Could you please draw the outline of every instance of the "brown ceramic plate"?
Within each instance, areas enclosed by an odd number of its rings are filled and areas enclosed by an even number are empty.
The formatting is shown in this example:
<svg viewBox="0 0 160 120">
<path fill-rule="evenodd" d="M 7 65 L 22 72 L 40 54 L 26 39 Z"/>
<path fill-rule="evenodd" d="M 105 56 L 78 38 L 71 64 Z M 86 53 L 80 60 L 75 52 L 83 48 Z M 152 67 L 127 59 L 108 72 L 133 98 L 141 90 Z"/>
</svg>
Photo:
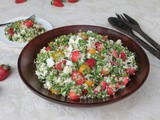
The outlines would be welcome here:
<svg viewBox="0 0 160 120">
<path fill-rule="evenodd" d="M 118 101 L 130 95 L 134 92 L 139 88 L 140 88 L 145 81 L 148 75 L 149 71 L 149 62 L 147 56 L 141 47 L 135 42 L 130 38 L 120 33 L 110 29 L 102 27 L 85 25 L 74 25 L 72 26 L 68 26 L 55 29 L 54 29 L 43 34 L 37 37 L 27 44 L 22 51 L 19 57 L 18 62 L 18 67 L 19 73 L 23 81 L 27 86 L 30 89 L 35 93 L 40 96 L 48 100 L 69 105 L 85 105 L 83 106 L 89 105 L 93 105 L 106 104 Z M 75 33 L 79 31 L 79 30 L 83 31 L 87 31 L 90 30 L 94 32 L 96 32 L 102 35 L 108 35 L 110 39 L 117 40 L 117 39 L 121 39 L 124 46 L 126 46 L 132 51 L 136 53 L 137 55 L 136 59 L 139 67 L 138 72 L 136 72 L 136 75 L 131 78 L 131 82 L 123 89 L 118 91 L 114 96 L 108 97 L 104 99 L 90 99 L 75 101 L 71 101 L 71 100 L 59 95 L 55 95 L 53 94 L 49 91 L 45 89 L 44 89 L 43 85 L 39 82 L 35 74 L 35 66 L 34 61 L 38 52 L 39 52 L 42 47 L 47 46 L 48 43 L 55 38 L 59 36 L 71 33 Z"/>
</svg>

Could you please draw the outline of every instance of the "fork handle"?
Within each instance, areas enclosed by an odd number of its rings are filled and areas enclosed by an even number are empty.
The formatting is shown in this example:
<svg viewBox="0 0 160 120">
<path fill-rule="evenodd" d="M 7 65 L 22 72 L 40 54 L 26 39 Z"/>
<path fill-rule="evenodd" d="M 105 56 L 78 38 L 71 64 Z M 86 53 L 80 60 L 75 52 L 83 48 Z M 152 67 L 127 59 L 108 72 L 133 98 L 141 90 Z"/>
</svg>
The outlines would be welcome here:
<svg viewBox="0 0 160 120">
<path fill-rule="evenodd" d="M 12 23 L 13 22 L 10 22 L 6 23 L 0 24 L 0 26 L 4 26 Z"/>
<path fill-rule="evenodd" d="M 127 34 L 130 36 L 138 43 L 144 48 L 156 57 L 160 60 L 160 52 L 158 51 L 150 45 L 149 44 L 145 42 L 141 39 L 138 37 L 133 33 L 134 34 Z"/>
<path fill-rule="evenodd" d="M 160 45 L 156 42 L 149 36 L 144 32 L 141 30 L 137 30 L 139 31 L 135 31 L 137 32 L 146 40 L 153 46 L 160 52 Z"/>
</svg>

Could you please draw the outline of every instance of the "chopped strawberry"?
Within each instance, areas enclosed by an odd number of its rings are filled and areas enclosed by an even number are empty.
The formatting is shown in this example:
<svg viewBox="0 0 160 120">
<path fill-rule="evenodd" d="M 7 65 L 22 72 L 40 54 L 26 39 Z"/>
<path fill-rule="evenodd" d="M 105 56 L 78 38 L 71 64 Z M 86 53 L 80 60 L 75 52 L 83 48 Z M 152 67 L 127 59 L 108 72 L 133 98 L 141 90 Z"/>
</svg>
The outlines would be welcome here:
<svg viewBox="0 0 160 120">
<path fill-rule="evenodd" d="M 89 59 L 85 62 L 88 66 L 89 65 L 92 69 L 96 64 L 96 60 L 93 58 L 91 58 Z"/>
<path fill-rule="evenodd" d="M 10 72 L 10 66 L 2 64 L 1 66 L 0 64 L 0 81 L 4 80 L 5 79 L 9 76 Z"/>
<path fill-rule="evenodd" d="M 94 93 L 97 94 L 101 91 L 97 89 L 99 89 L 99 86 L 98 86 L 94 89 Z"/>
<path fill-rule="evenodd" d="M 106 36 L 102 36 L 105 41 L 107 40 L 107 37 Z"/>
<path fill-rule="evenodd" d="M 45 49 L 46 51 L 50 51 L 51 50 L 51 46 L 47 46 Z"/>
<path fill-rule="evenodd" d="M 14 29 L 13 28 L 9 28 L 8 30 L 8 34 L 12 36 L 14 35 Z"/>
<path fill-rule="evenodd" d="M 133 68 L 127 68 L 126 71 L 128 73 L 131 75 L 135 75 L 135 69 Z"/>
<path fill-rule="evenodd" d="M 102 43 L 100 42 L 96 42 L 95 45 L 96 47 L 98 52 L 100 52 L 102 49 Z"/>
<path fill-rule="evenodd" d="M 107 92 L 109 95 L 113 95 L 114 93 L 113 89 L 111 87 L 107 87 Z"/>
<path fill-rule="evenodd" d="M 118 76 L 115 76 L 115 80 L 119 81 L 117 80 L 119 80 Z"/>
<path fill-rule="evenodd" d="M 128 78 L 127 76 L 123 78 L 123 85 L 127 85 L 127 84 L 129 81 L 129 76 Z"/>
<path fill-rule="evenodd" d="M 76 83 L 77 85 L 81 85 L 85 82 L 86 78 L 77 70 L 75 70 L 72 74 L 72 78 Z"/>
<path fill-rule="evenodd" d="M 15 3 L 22 3 L 26 1 L 27 0 L 15 0 Z"/>
<path fill-rule="evenodd" d="M 85 41 L 89 39 L 90 38 L 86 37 L 84 39 Z"/>
<path fill-rule="evenodd" d="M 86 89 L 84 89 L 83 92 L 83 94 L 86 94 L 84 95 L 88 94 L 88 90 Z"/>
<path fill-rule="evenodd" d="M 102 69 L 101 74 L 107 76 L 105 75 L 109 75 L 112 70 L 113 69 L 108 69 L 106 72 L 106 69 Z"/>
<path fill-rule="evenodd" d="M 102 69 L 101 74 L 104 75 L 106 74 L 106 70 L 104 69 Z"/>
<path fill-rule="evenodd" d="M 73 51 L 72 53 L 71 60 L 74 62 L 78 62 L 78 60 L 80 56 L 80 51 L 76 50 L 78 51 Z"/>
<path fill-rule="evenodd" d="M 102 44 L 101 42 L 96 42 L 95 45 L 96 47 L 100 47 Z"/>
<path fill-rule="evenodd" d="M 34 23 L 34 21 L 32 20 L 25 20 L 23 23 L 24 25 L 28 27 L 28 28 L 33 27 Z"/>
<path fill-rule="evenodd" d="M 103 81 L 100 83 L 102 87 L 102 90 L 105 90 L 107 85 L 108 84 L 104 81 Z"/>
<path fill-rule="evenodd" d="M 63 7 L 64 5 L 61 0 L 54 0 L 50 3 L 53 5 L 57 7 Z"/>
<path fill-rule="evenodd" d="M 55 66 L 54 68 L 57 70 L 61 70 L 62 71 L 64 67 L 65 64 L 66 66 L 66 60 L 63 60 L 56 65 Z"/>
<path fill-rule="evenodd" d="M 115 86 L 116 89 L 119 89 L 120 85 L 119 87 L 119 83 L 118 82 Z"/>
<path fill-rule="evenodd" d="M 111 64 L 117 66 L 118 66 L 118 63 L 113 61 L 111 61 Z"/>
<path fill-rule="evenodd" d="M 79 1 L 77 0 L 68 0 L 68 2 L 73 3 L 75 3 Z"/>
<path fill-rule="evenodd" d="M 119 57 L 125 61 L 126 59 L 126 54 L 122 51 L 121 50 Z"/>
<path fill-rule="evenodd" d="M 78 95 L 72 90 L 71 89 L 68 95 L 71 100 L 79 100 L 80 99 L 80 95 Z"/>
<path fill-rule="evenodd" d="M 116 50 L 114 49 L 111 50 L 112 55 L 116 58 L 118 58 L 118 54 Z"/>
</svg>

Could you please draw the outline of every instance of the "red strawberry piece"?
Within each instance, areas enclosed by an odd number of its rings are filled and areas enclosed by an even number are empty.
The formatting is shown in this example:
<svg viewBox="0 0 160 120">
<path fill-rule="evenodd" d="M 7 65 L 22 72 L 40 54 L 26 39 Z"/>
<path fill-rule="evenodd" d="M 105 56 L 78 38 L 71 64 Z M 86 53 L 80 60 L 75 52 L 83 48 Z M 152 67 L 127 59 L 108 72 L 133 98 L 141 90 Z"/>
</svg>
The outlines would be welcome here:
<svg viewBox="0 0 160 120">
<path fill-rule="evenodd" d="M 0 81 L 4 80 L 5 79 L 9 76 L 10 72 L 10 66 L 2 64 L 1 66 L 0 64 Z"/>
<path fill-rule="evenodd" d="M 105 90 L 107 85 L 108 84 L 104 81 L 103 81 L 100 83 L 102 87 L 102 90 Z"/>
<path fill-rule="evenodd" d="M 86 89 L 84 89 L 83 92 L 83 94 L 86 94 L 84 95 L 88 94 L 88 90 Z"/>
<path fill-rule="evenodd" d="M 104 68 L 101 72 L 102 75 L 105 75 L 106 74 L 106 70 Z"/>
<path fill-rule="evenodd" d="M 109 76 L 110 75 L 111 69 L 110 69 L 106 71 L 106 69 L 102 69 L 101 74 L 105 76 Z"/>
<path fill-rule="evenodd" d="M 96 42 L 95 45 L 96 47 L 100 47 L 102 44 L 101 42 Z"/>
<path fill-rule="evenodd" d="M 121 50 L 119 57 L 125 61 L 126 59 L 126 54 L 122 51 Z"/>
<path fill-rule="evenodd" d="M 22 23 L 29 28 L 29 27 L 33 27 L 34 23 L 34 21 L 32 20 L 26 20 Z"/>
<path fill-rule="evenodd" d="M 127 84 L 129 81 L 129 76 L 128 78 L 127 76 L 123 78 L 123 85 L 127 85 Z"/>
<path fill-rule="evenodd" d="M 50 51 L 51 50 L 51 46 L 47 46 L 45 49 L 46 51 Z"/>
<path fill-rule="evenodd" d="M 111 64 L 117 66 L 118 66 L 118 63 L 113 61 L 111 61 Z"/>
<path fill-rule="evenodd" d="M 93 58 L 91 58 L 85 61 L 87 62 L 84 62 L 92 68 L 96 65 L 96 60 Z"/>
<path fill-rule="evenodd" d="M 118 58 L 118 54 L 116 50 L 114 49 L 111 50 L 112 55 L 116 58 Z"/>
<path fill-rule="evenodd" d="M 64 5 L 61 0 L 53 0 L 53 2 L 51 2 L 51 4 L 57 7 L 63 7 Z"/>
<path fill-rule="evenodd" d="M 63 60 L 56 65 L 55 66 L 54 68 L 57 70 L 61 70 L 61 72 L 66 64 L 66 60 Z"/>
<path fill-rule="evenodd" d="M 78 95 L 72 90 L 71 89 L 68 95 L 71 100 L 79 100 L 80 99 L 80 95 Z"/>
<path fill-rule="evenodd" d="M 74 62 L 78 62 L 78 60 L 80 56 L 80 51 L 76 50 L 78 51 L 73 51 L 72 53 L 71 60 Z"/>
<path fill-rule="evenodd" d="M 15 3 L 21 3 L 26 2 L 26 0 L 15 0 Z"/>
<path fill-rule="evenodd" d="M 86 78 L 77 70 L 75 70 L 72 74 L 72 78 L 76 83 L 77 85 L 81 85 L 85 82 Z"/>
<path fill-rule="evenodd" d="M 75 3 L 79 1 L 77 0 L 68 0 L 68 2 L 73 3 Z"/>
<path fill-rule="evenodd" d="M 107 40 L 107 37 L 106 36 L 102 36 L 105 41 Z"/>
<path fill-rule="evenodd" d="M 100 42 L 96 42 L 95 45 L 96 47 L 98 52 L 100 52 L 102 49 L 102 43 Z"/>
<path fill-rule="evenodd" d="M 119 89 L 119 87 L 120 87 L 118 83 L 115 85 L 116 90 L 117 89 Z"/>
<path fill-rule="evenodd" d="M 135 69 L 133 68 L 127 68 L 126 71 L 128 73 L 131 75 L 135 75 Z"/>
<path fill-rule="evenodd" d="M 14 29 L 13 28 L 9 28 L 8 30 L 8 34 L 12 36 L 14 35 Z"/>
<path fill-rule="evenodd" d="M 115 80 L 119 81 L 117 80 L 119 80 L 118 76 L 115 76 Z"/>
<path fill-rule="evenodd" d="M 98 85 L 94 90 L 94 93 L 97 94 L 99 93 L 98 89 Z"/>
<path fill-rule="evenodd" d="M 107 87 L 107 92 L 109 95 L 113 95 L 114 93 L 113 89 L 111 87 Z"/>
<path fill-rule="evenodd" d="M 89 39 L 90 38 L 86 37 L 84 39 L 85 41 Z"/>
</svg>

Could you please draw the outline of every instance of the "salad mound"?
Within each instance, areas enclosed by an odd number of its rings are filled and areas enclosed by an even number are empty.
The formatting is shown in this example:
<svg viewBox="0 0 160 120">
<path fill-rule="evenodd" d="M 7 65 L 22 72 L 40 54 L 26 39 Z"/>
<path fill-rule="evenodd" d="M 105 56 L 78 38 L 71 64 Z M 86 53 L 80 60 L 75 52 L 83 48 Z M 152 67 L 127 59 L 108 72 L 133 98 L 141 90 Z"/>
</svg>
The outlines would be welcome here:
<svg viewBox="0 0 160 120">
<path fill-rule="evenodd" d="M 5 34 L 6 38 L 10 40 L 10 41 L 22 43 L 28 42 L 30 41 L 35 37 L 45 32 L 45 28 L 39 23 L 34 20 L 36 19 L 31 19 L 27 20 L 21 20 L 14 22 L 6 27 L 5 30 Z"/>
<path fill-rule="evenodd" d="M 73 34 L 63 35 L 50 42 L 47 47 L 43 47 L 37 55 L 37 57 L 35 60 L 36 69 L 35 73 L 37 76 L 40 82 L 42 82 L 45 88 L 49 90 L 54 94 L 61 95 L 67 97 L 72 100 L 75 100 L 91 98 L 96 98 L 101 99 L 115 94 L 115 92 L 126 87 L 130 80 L 130 76 L 134 75 L 138 68 L 135 58 L 136 57 L 135 53 L 129 51 L 127 47 L 123 46 L 121 40 L 114 41 L 109 39 L 107 35 L 102 35 L 95 33 L 91 31 L 81 32 Z"/>
</svg>

